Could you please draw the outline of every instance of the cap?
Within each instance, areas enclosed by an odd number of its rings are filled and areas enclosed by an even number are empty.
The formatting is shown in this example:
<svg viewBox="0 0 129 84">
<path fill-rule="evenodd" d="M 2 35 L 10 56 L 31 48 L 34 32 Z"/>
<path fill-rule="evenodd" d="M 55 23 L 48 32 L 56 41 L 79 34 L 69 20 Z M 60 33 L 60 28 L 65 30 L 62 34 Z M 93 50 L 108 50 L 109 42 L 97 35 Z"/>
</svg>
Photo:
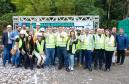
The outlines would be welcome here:
<svg viewBox="0 0 129 84">
<path fill-rule="evenodd" d="M 36 25 L 40 25 L 41 24 L 37 22 Z"/>
<path fill-rule="evenodd" d="M 42 32 L 46 30 L 43 28 L 40 29 L 41 33 Z"/>
<path fill-rule="evenodd" d="M 20 34 L 25 34 L 25 32 L 26 31 L 22 30 L 21 29 Z"/>
</svg>

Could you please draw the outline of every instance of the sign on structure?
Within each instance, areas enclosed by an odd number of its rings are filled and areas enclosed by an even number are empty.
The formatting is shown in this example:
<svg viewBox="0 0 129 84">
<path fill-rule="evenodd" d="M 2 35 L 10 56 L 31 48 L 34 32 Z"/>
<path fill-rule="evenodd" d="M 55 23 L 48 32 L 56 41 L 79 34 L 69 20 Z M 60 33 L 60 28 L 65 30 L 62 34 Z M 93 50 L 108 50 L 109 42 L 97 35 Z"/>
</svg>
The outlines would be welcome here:
<svg viewBox="0 0 129 84">
<path fill-rule="evenodd" d="M 65 27 L 77 27 L 75 28 L 80 27 L 92 29 L 99 28 L 99 16 L 13 16 L 13 24 L 14 30 L 16 26 L 19 22 L 22 23 L 26 23 L 28 27 L 29 26 L 32 25 L 33 28 L 35 28 L 36 22 L 39 22 L 41 27 L 45 27 L 44 28 L 49 26 L 56 27 L 62 26 Z"/>
</svg>

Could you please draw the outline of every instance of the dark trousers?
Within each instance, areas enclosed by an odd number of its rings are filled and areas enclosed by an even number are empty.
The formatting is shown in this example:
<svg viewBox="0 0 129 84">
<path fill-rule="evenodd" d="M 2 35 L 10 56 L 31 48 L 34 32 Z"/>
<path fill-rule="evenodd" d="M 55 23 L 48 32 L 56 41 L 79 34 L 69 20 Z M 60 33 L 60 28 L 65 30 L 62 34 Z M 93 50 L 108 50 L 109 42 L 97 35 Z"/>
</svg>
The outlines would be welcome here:
<svg viewBox="0 0 129 84">
<path fill-rule="evenodd" d="M 86 50 L 81 50 L 80 53 L 80 62 L 83 66 L 84 65 L 84 61 L 85 59 L 84 58 L 86 54 Z"/>
<path fill-rule="evenodd" d="M 92 60 L 92 51 L 90 50 L 86 50 L 85 53 L 85 67 L 87 68 L 91 68 Z"/>
<path fill-rule="evenodd" d="M 98 66 L 99 63 L 99 68 L 102 68 L 104 61 L 104 57 L 105 59 L 104 54 L 104 50 L 102 49 L 96 49 L 94 53 L 95 54 L 94 57 L 94 67 L 97 68 Z"/>
<path fill-rule="evenodd" d="M 113 51 L 105 51 L 105 67 L 106 69 L 110 69 L 112 62 Z"/>
<path fill-rule="evenodd" d="M 125 55 L 125 51 L 123 50 L 117 50 L 117 56 L 118 54 L 117 59 L 117 63 L 123 64 L 124 63 Z"/>
<path fill-rule="evenodd" d="M 26 68 L 30 67 L 32 70 L 33 66 L 33 55 L 32 57 L 28 57 L 30 56 L 26 54 L 24 56 L 24 67 Z"/>
<path fill-rule="evenodd" d="M 66 47 L 57 47 L 57 54 L 59 58 L 59 67 L 64 67 L 62 66 L 68 67 L 68 57 Z"/>
</svg>

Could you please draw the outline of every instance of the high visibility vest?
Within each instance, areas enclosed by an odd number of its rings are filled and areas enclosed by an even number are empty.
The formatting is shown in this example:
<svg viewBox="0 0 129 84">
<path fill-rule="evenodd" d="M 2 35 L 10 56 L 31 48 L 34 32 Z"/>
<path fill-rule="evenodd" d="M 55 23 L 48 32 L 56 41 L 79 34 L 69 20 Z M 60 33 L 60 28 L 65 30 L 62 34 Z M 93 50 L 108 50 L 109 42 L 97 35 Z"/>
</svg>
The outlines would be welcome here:
<svg viewBox="0 0 129 84">
<path fill-rule="evenodd" d="M 21 38 L 20 40 L 19 38 L 19 48 L 23 47 L 22 46 L 22 42 L 23 43 Z"/>
<path fill-rule="evenodd" d="M 76 45 L 76 49 L 78 50 L 81 50 L 81 41 L 79 39 Z"/>
<path fill-rule="evenodd" d="M 39 52 L 39 53 L 43 53 L 44 45 L 44 40 L 41 41 L 41 45 L 38 40 L 36 42 L 37 48 Z"/>
<path fill-rule="evenodd" d="M 34 36 L 33 39 L 35 43 L 37 39 L 37 34 L 40 32 L 36 29 L 34 31 Z"/>
<path fill-rule="evenodd" d="M 81 41 L 81 49 L 84 50 L 86 49 L 86 45 L 87 43 L 86 38 L 86 34 L 85 36 L 84 34 L 83 41 Z"/>
<path fill-rule="evenodd" d="M 101 37 L 97 34 L 93 36 L 95 36 L 95 49 L 104 49 L 104 47 L 105 35 L 103 34 L 101 34 Z"/>
<path fill-rule="evenodd" d="M 47 48 L 55 48 L 56 39 L 54 34 L 49 34 L 46 38 L 46 45 L 45 43 L 46 47 Z"/>
<path fill-rule="evenodd" d="M 94 42 L 93 35 L 89 35 L 91 34 L 87 35 L 85 39 L 86 39 L 86 49 L 89 50 L 93 50 L 94 48 Z"/>
<path fill-rule="evenodd" d="M 66 37 L 62 38 L 58 35 L 57 34 L 56 41 L 56 46 L 62 47 L 66 47 L 67 39 L 69 37 L 65 36 Z"/>
<path fill-rule="evenodd" d="M 115 39 L 113 35 L 110 36 L 112 37 L 107 37 L 106 35 L 105 40 L 105 50 L 108 51 L 114 51 L 115 47 Z"/>
<path fill-rule="evenodd" d="M 72 44 L 72 54 L 75 54 L 76 50 L 76 44 Z M 69 50 L 70 42 L 70 40 L 68 40 L 67 45 L 67 50 Z"/>
</svg>

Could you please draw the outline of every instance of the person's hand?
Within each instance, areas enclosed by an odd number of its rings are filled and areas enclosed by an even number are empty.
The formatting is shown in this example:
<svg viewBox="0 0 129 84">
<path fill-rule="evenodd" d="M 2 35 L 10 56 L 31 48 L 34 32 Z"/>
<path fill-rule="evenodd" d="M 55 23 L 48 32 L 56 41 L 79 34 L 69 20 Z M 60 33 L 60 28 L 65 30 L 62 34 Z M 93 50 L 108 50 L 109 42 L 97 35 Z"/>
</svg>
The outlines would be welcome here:
<svg viewBox="0 0 129 84">
<path fill-rule="evenodd" d="M 127 51 L 127 49 L 123 49 L 126 51 Z"/>
<path fill-rule="evenodd" d="M 29 55 L 30 58 L 32 58 L 32 55 Z"/>
</svg>

